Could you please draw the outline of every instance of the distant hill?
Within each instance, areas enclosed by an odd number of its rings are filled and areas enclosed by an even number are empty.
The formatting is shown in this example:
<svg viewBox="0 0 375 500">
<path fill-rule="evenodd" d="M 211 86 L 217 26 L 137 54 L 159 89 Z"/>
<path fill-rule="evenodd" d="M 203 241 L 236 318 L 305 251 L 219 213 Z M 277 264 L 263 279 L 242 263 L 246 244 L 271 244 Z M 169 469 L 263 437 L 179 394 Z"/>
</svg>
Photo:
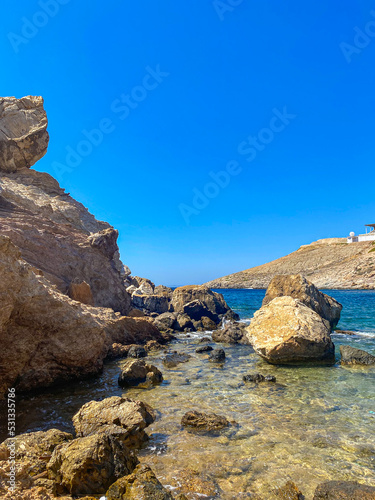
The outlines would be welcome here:
<svg viewBox="0 0 375 500">
<path fill-rule="evenodd" d="M 273 276 L 280 274 L 294 274 L 301 273 L 318 287 L 322 289 L 375 289 L 375 246 L 374 242 L 365 242 L 348 244 L 345 238 L 332 238 L 319 240 L 308 245 L 303 245 L 296 251 L 288 255 L 268 263 L 210 281 L 205 284 L 211 288 L 267 288 Z"/>
</svg>

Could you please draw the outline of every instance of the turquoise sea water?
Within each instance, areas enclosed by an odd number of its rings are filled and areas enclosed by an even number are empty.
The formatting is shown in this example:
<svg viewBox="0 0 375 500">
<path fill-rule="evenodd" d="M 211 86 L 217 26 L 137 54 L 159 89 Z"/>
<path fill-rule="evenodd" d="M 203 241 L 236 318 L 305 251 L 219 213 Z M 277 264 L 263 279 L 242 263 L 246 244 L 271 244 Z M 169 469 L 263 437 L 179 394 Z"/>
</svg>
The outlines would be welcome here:
<svg viewBox="0 0 375 500">
<path fill-rule="evenodd" d="M 235 345 L 223 345 L 226 352 L 226 361 L 223 366 L 210 364 L 205 355 L 196 355 L 195 350 L 201 336 L 210 336 L 210 332 L 179 336 L 168 348 L 189 352 L 191 360 L 173 369 L 166 369 L 162 362 L 163 353 L 155 353 L 147 359 L 162 370 L 165 382 L 152 389 L 120 389 L 116 381 L 124 359 L 108 363 L 102 374 L 90 380 L 73 383 L 38 394 L 19 397 L 17 403 L 17 433 L 47 429 L 53 427 L 72 432 L 71 416 L 86 402 L 116 395 L 123 395 L 145 401 L 157 410 L 157 420 L 149 427 L 150 441 L 140 455 L 140 460 L 149 464 L 163 484 L 179 492 L 182 471 L 193 468 L 199 476 L 211 479 L 221 491 L 218 498 L 227 499 L 247 498 L 248 494 L 255 493 L 266 499 L 272 498 L 273 489 L 292 479 L 305 494 L 307 500 L 312 499 L 316 485 L 325 480 L 354 480 L 375 486 L 375 368 L 347 368 L 340 365 L 339 344 L 349 344 L 375 354 L 375 291 L 327 291 L 345 306 L 338 328 L 355 331 L 355 335 L 332 334 L 336 348 L 336 364 L 332 366 L 281 367 L 269 365 L 255 354 L 249 346 Z M 180 423 L 184 413 L 192 409 L 221 414 L 238 423 L 238 427 L 224 432 L 219 436 L 198 436 L 185 430 Z M 242 320 L 248 320 L 259 307 L 265 294 L 265 290 L 218 290 L 234 310 L 240 314 Z M 244 384 L 241 379 L 245 373 L 275 374 L 278 384 Z M 190 499 L 206 498 L 193 491 L 189 495 Z M 0 418 L 5 423 L 5 408 L 2 406 Z"/>
</svg>

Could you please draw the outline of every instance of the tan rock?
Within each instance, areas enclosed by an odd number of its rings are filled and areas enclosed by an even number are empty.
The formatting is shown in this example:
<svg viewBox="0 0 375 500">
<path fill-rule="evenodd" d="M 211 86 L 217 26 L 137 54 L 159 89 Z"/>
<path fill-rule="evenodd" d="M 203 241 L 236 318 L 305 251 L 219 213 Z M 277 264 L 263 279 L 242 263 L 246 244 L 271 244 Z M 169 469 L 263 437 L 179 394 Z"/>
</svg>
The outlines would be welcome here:
<svg viewBox="0 0 375 500">
<path fill-rule="evenodd" d="M 46 154 L 49 138 L 47 130 L 47 117 L 43 105 L 43 101 L 42 97 L 34 96 L 28 96 L 21 99 L 17 99 L 13 97 L 0 98 L 0 170 L 8 172 L 13 172 L 23 168 L 29 168 Z"/>
<path fill-rule="evenodd" d="M 278 275 L 273 278 L 268 288 L 264 299 L 262 305 L 266 305 L 276 297 L 289 296 L 299 300 L 316 312 L 323 318 L 330 322 L 331 328 L 335 327 L 339 321 L 342 308 L 341 304 L 331 297 L 319 291 L 313 284 L 300 274 L 295 275 Z"/>
<path fill-rule="evenodd" d="M 171 493 L 167 491 L 156 477 L 150 467 L 145 464 L 142 464 L 137 466 L 132 474 L 121 478 L 111 485 L 106 494 L 107 500 L 173 500 Z"/>
<path fill-rule="evenodd" d="M 151 386 L 162 382 L 163 378 L 162 374 L 158 368 L 152 365 L 148 364 L 142 359 L 128 359 L 122 367 L 121 370 L 118 381 L 119 385 L 123 387 L 140 386 Z"/>
<path fill-rule="evenodd" d="M 220 430 L 226 427 L 230 424 L 228 420 L 223 416 L 212 413 L 203 413 L 196 411 L 189 411 L 182 417 L 181 424 L 185 427 L 191 427 L 198 430 L 213 431 Z"/>
<path fill-rule="evenodd" d="M 151 407 L 143 402 L 121 397 L 114 396 L 99 402 L 92 401 L 83 405 L 73 418 L 73 423 L 76 431 L 77 437 L 83 437 L 98 433 L 102 433 L 109 434 L 116 437 L 124 443 L 128 448 L 139 448 L 144 441 L 148 439 L 144 431 L 155 419 L 155 414 Z"/>
<path fill-rule="evenodd" d="M 334 345 L 331 340 L 329 323 L 300 301 L 289 296 L 276 298 L 256 312 L 247 330 L 247 335 L 256 353 L 272 364 L 283 364 L 334 359 Z"/>
<path fill-rule="evenodd" d="M 138 463 L 137 459 L 121 441 L 109 435 L 103 434 L 94 434 L 89 436 L 76 439 L 67 444 L 59 445 L 54 451 L 47 467 L 49 479 L 53 480 L 58 487 L 58 494 L 84 495 L 105 493 L 111 484 L 121 477 L 130 474 Z"/>
<path fill-rule="evenodd" d="M 9 387 L 15 386 L 20 391 L 48 386 L 60 382 L 96 373 L 101 370 L 105 356 L 113 343 L 136 344 L 150 340 L 165 341 L 154 325 L 142 318 L 127 318 L 109 309 L 91 307 L 72 300 L 54 289 L 46 279 L 35 274 L 27 263 L 21 259 L 20 252 L 7 237 L 0 236 L 0 339 L 1 343 L 0 358 L 0 392 L 2 393 Z"/>
<path fill-rule="evenodd" d="M 90 285 L 84 281 L 82 282 L 71 282 L 69 289 L 69 296 L 74 300 L 81 302 L 81 303 L 94 306 L 94 300 Z"/>
</svg>

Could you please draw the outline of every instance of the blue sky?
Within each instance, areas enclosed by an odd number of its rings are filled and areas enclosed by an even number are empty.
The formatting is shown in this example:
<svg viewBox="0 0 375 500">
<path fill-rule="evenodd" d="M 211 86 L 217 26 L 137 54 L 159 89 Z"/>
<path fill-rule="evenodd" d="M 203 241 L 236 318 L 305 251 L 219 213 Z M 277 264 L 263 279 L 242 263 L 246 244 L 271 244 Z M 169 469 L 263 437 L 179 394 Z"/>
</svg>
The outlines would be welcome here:
<svg viewBox="0 0 375 500">
<path fill-rule="evenodd" d="M 119 244 L 123 261 L 137 274 L 167 285 L 199 283 L 275 259 L 321 237 L 346 236 L 351 230 L 362 232 L 364 223 L 375 223 L 374 177 L 375 29 L 375 7 L 370 1 L 334 1 L 305 4 L 298 1 L 192 0 L 188 2 L 140 0 L 136 2 L 59 0 L 3 0 L 1 42 L 2 72 L 0 96 L 43 95 L 49 119 L 50 144 L 47 155 L 34 167 L 58 177 L 61 185 L 99 218 L 108 221 L 120 231 Z"/>
</svg>

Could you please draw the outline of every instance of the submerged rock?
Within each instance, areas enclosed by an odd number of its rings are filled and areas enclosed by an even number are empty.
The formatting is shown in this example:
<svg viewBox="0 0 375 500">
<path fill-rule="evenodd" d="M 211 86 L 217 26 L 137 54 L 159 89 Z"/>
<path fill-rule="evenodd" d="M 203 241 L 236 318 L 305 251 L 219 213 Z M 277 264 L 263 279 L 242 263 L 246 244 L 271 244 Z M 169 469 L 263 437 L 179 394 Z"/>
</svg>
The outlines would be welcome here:
<svg viewBox="0 0 375 500">
<path fill-rule="evenodd" d="M 304 500 L 305 498 L 301 491 L 299 489 L 295 484 L 294 482 L 290 481 L 288 481 L 285 485 L 281 487 L 276 489 L 275 494 L 278 500 Z"/>
<path fill-rule="evenodd" d="M 77 437 L 85 437 L 94 434 L 102 433 L 113 436 L 121 441 L 129 448 L 139 448 L 148 437 L 143 430 L 155 421 L 155 416 L 151 407 L 143 402 L 117 396 L 113 396 L 102 401 L 92 401 L 85 404 L 80 409 L 73 417 L 73 424 L 76 431 Z"/>
<path fill-rule="evenodd" d="M 323 483 L 322 483 L 316 488 L 313 500 L 375 500 L 375 487 L 360 484 L 356 482 L 336 481 L 328 481 Z"/>
<path fill-rule="evenodd" d="M 372 355 L 363 350 L 358 349 L 350 346 L 341 345 L 340 348 L 341 360 L 341 364 L 346 365 L 375 365 L 375 356 Z"/>
<path fill-rule="evenodd" d="M 246 329 L 247 325 L 245 323 L 233 322 L 226 322 L 222 328 L 218 329 L 212 333 L 212 340 L 217 343 L 240 344 L 250 344 L 246 335 Z"/>
<path fill-rule="evenodd" d="M 118 380 L 119 385 L 123 387 L 140 386 L 138 385 L 144 384 L 148 386 L 157 384 L 162 382 L 163 378 L 162 374 L 158 368 L 152 365 L 148 364 L 142 359 L 134 359 L 126 361 L 123 366 L 120 374 Z"/>
<path fill-rule="evenodd" d="M 173 368 L 177 366 L 178 364 L 187 362 L 190 360 L 191 356 L 187 353 L 175 351 L 171 353 L 166 355 L 162 360 L 163 364 L 168 368 Z"/>
<path fill-rule="evenodd" d="M 319 361 L 334 361 L 334 345 L 331 339 L 329 323 L 300 301 L 289 296 L 276 298 L 256 312 L 247 330 L 247 335 L 256 353 L 272 364 L 284 364 Z"/>
<path fill-rule="evenodd" d="M 195 351 L 197 353 L 204 353 L 212 351 L 214 349 L 211 346 L 207 345 L 205 346 L 197 347 Z"/>
<path fill-rule="evenodd" d="M 258 374 L 248 374 L 244 376 L 243 377 L 243 381 L 248 382 L 260 383 L 261 382 L 276 382 L 276 377 L 271 375 L 269 375 L 263 376 L 262 374 L 256 373 Z"/>
<path fill-rule="evenodd" d="M 190 427 L 199 430 L 209 431 L 213 431 L 220 430 L 230 425 L 230 422 L 223 416 L 218 415 L 213 413 L 203 413 L 196 411 L 190 411 L 185 414 L 182 418 L 181 423 L 184 427 Z"/>
<path fill-rule="evenodd" d="M 137 466 L 132 474 L 121 478 L 111 485 L 106 494 L 107 500 L 173 500 L 173 496 L 165 489 L 149 466 L 145 464 L 142 464 Z"/>
<path fill-rule="evenodd" d="M 49 479 L 53 480 L 58 486 L 58 494 L 68 493 L 72 495 L 104 494 L 111 484 L 121 477 L 131 473 L 139 462 L 133 454 L 121 441 L 114 437 L 106 434 L 94 434 L 86 437 L 78 438 L 66 444 L 60 445 L 55 449 L 47 467 Z"/>
<path fill-rule="evenodd" d="M 217 363 L 221 363 L 224 362 L 226 357 L 225 352 L 223 349 L 219 348 L 213 350 L 209 358 L 209 361 Z"/>
<path fill-rule="evenodd" d="M 265 298 L 263 300 L 262 306 L 269 304 L 275 297 L 289 296 L 300 301 L 329 322 L 332 330 L 336 326 L 339 321 L 342 308 L 341 304 L 331 297 L 319 291 L 317 287 L 300 274 L 295 275 L 278 275 L 273 278 L 268 287 Z"/>
</svg>

